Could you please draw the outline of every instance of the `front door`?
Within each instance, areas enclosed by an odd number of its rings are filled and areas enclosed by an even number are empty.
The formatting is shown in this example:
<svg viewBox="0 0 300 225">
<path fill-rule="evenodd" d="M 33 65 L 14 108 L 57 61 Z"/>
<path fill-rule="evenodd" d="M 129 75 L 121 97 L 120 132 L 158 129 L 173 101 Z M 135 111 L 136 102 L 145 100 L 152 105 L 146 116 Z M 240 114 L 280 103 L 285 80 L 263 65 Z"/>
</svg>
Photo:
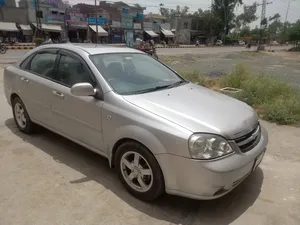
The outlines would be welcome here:
<svg viewBox="0 0 300 225">
<path fill-rule="evenodd" d="M 94 86 L 98 85 L 94 77 L 86 64 L 81 58 L 74 53 L 64 50 L 62 50 L 59 57 L 56 74 L 57 83 L 53 86 L 52 93 L 52 104 L 51 104 L 53 115 L 53 123 L 55 124 L 55 128 L 60 132 L 89 146 L 103 152 L 102 123 L 101 118 L 103 101 L 98 100 L 91 96 L 83 97 L 74 96 L 71 92 L 71 88 L 74 84 L 84 82 L 90 83 Z"/>
</svg>

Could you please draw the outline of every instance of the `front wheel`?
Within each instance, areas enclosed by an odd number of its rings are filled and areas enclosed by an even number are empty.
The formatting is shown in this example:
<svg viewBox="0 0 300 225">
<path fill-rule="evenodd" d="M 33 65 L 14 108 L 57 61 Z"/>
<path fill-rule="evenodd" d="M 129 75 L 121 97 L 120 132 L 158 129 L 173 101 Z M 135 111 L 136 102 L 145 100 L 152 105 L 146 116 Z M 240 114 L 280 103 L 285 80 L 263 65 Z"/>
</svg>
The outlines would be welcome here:
<svg viewBox="0 0 300 225">
<path fill-rule="evenodd" d="M 125 188 L 134 196 L 142 200 L 147 201 L 152 201 L 160 197 L 164 192 L 165 188 L 163 176 L 162 172 L 158 163 L 155 158 L 147 148 L 140 144 L 135 142 L 126 142 L 121 145 L 117 150 L 116 154 L 115 163 L 117 172 L 120 179 Z"/>
</svg>

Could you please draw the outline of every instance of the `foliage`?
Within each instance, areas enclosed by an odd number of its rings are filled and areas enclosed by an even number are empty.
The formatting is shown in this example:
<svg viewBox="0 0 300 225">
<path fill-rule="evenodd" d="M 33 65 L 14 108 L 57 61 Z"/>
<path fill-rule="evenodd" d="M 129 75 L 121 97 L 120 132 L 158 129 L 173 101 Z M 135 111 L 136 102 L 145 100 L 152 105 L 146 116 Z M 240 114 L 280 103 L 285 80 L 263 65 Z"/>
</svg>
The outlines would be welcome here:
<svg viewBox="0 0 300 225">
<path fill-rule="evenodd" d="M 289 40 L 292 41 L 299 41 L 300 39 L 300 20 L 299 20 L 295 23 L 290 25 L 289 29 L 288 27 Z"/>
<path fill-rule="evenodd" d="M 244 12 L 236 17 L 236 25 L 239 29 L 242 25 L 244 27 L 257 20 L 256 12 L 257 10 L 257 5 L 258 4 L 254 3 L 251 5 L 244 5 Z"/>
<path fill-rule="evenodd" d="M 280 124 L 294 124 L 300 122 L 300 94 L 299 90 L 282 81 L 275 78 L 264 75 L 259 75 L 251 74 L 247 68 L 242 65 L 238 65 L 231 73 L 221 78 L 212 78 L 204 76 L 200 76 L 197 72 L 189 73 L 182 73 L 185 78 L 192 81 L 192 82 L 200 84 L 206 87 L 219 90 L 220 87 L 232 87 L 242 89 L 240 93 L 233 96 L 245 102 L 255 108 L 263 119 Z"/>
</svg>

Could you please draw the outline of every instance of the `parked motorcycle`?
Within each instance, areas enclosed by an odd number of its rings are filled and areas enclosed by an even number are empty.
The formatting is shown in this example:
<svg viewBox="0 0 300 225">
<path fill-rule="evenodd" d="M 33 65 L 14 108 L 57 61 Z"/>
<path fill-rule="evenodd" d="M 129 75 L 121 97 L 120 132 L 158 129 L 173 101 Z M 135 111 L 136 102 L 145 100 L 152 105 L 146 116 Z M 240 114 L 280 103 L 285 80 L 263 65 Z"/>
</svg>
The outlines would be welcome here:
<svg viewBox="0 0 300 225">
<path fill-rule="evenodd" d="M 1 43 L 0 44 L 0 52 L 1 54 L 5 54 L 7 50 L 7 46 L 5 44 Z"/>
</svg>

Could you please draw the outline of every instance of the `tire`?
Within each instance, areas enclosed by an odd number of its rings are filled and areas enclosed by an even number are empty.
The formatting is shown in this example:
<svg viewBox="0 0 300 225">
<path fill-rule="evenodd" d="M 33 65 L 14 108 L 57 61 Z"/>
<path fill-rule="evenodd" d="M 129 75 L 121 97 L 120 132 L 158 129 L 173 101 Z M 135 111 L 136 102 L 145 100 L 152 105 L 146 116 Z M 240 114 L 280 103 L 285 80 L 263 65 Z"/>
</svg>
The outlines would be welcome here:
<svg viewBox="0 0 300 225">
<path fill-rule="evenodd" d="M 5 47 L 0 47 L 0 52 L 1 54 L 5 54 L 7 50 L 7 48 Z"/>
<path fill-rule="evenodd" d="M 119 177 L 123 185 L 127 190 L 131 194 L 135 197 L 141 200 L 146 201 L 153 201 L 160 197 L 165 191 L 165 187 L 163 175 L 159 165 L 157 161 L 150 151 L 145 147 L 138 143 L 133 141 L 129 141 L 124 143 L 119 146 L 116 152 L 115 163 L 115 167 Z M 138 167 L 134 161 L 134 160 L 137 154 L 139 156 Z M 125 158 L 131 167 L 131 169 L 123 163 Z M 141 185 L 141 181 L 142 180 L 144 185 Z"/>
<path fill-rule="evenodd" d="M 36 125 L 32 122 L 29 116 L 26 108 L 24 104 L 20 98 L 19 97 L 15 97 L 12 102 L 12 108 L 13 112 L 14 120 L 19 130 L 24 133 L 29 134 L 33 133 L 35 130 Z M 22 110 L 23 112 L 23 113 L 21 112 Z"/>
</svg>

